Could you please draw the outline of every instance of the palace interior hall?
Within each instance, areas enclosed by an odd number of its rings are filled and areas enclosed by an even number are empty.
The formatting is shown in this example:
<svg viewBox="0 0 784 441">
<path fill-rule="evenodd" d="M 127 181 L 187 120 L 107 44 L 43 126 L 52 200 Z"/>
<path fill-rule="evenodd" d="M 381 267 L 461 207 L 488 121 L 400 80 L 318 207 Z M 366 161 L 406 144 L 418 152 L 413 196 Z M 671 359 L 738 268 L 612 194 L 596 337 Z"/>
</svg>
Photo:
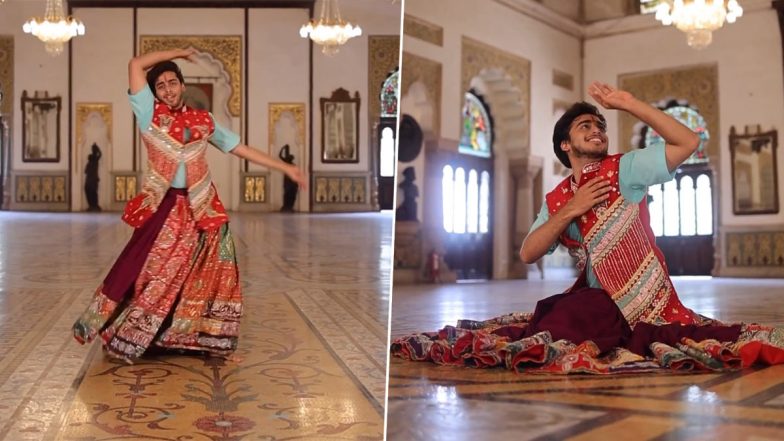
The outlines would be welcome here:
<svg viewBox="0 0 784 441">
<path fill-rule="evenodd" d="M 713 32 L 709 44 L 698 36 L 688 45 L 686 33 L 657 21 L 653 12 L 662 1 L 612 0 L 455 0 L 451 1 L 407 0 L 404 13 L 399 160 L 391 339 L 443 329 L 447 337 L 461 319 L 486 320 L 514 312 L 532 312 L 538 301 L 568 289 L 577 277 L 574 260 L 562 246 L 533 265 L 523 264 L 517 254 L 548 193 L 571 173 L 553 154 L 553 124 L 573 102 L 584 100 L 596 104 L 586 91 L 593 80 L 628 91 L 681 121 L 701 136 L 701 148 L 676 171 L 673 181 L 647 189 L 651 226 L 684 306 L 727 323 L 744 322 L 780 326 L 784 323 L 784 219 L 778 130 L 784 127 L 784 81 L 782 51 L 783 2 L 740 0 L 744 15 Z M 691 439 L 771 440 L 784 438 L 784 371 L 781 366 L 752 368 L 728 373 L 671 373 L 604 375 L 521 374 L 501 368 L 478 369 L 409 361 L 394 357 L 390 360 L 388 440 L 483 439 Z M 624 112 L 600 109 L 606 117 L 610 155 L 664 142 L 657 133 Z"/>
<path fill-rule="evenodd" d="M 263 0 L 218 1 L 76 0 L 64 2 L 65 12 L 83 23 L 87 31 L 58 48 L 22 31 L 30 17 L 42 17 L 51 0 L 0 0 L 0 102 L 2 210 L 0 214 L 0 440 L 186 440 L 383 439 L 393 227 L 394 164 L 401 1 L 377 0 Z M 295 165 L 309 177 L 308 188 L 292 188 L 279 171 L 261 167 L 207 145 L 207 160 L 218 195 L 228 212 L 243 299 L 243 314 L 236 353 L 229 359 L 167 351 L 150 353 L 130 365 L 108 357 L 98 341 L 82 346 L 74 340 L 71 326 L 88 305 L 134 230 L 120 220 L 124 206 L 140 192 L 150 163 L 128 100 L 128 63 L 133 56 L 177 48 L 194 48 L 193 62 L 177 60 L 184 77 L 186 106 L 211 111 L 215 122 L 239 135 L 241 142 Z M 344 19 L 361 27 L 362 34 L 331 50 L 300 36 L 300 28 L 336 7 Z"/>
</svg>

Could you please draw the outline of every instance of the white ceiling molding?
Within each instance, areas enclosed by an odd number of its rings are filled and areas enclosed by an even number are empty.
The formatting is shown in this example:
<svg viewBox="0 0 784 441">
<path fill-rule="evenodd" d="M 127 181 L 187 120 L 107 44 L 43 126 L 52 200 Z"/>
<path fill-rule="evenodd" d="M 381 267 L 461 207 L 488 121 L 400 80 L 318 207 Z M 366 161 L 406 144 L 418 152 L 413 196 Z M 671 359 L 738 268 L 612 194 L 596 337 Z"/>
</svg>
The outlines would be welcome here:
<svg viewBox="0 0 784 441">
<path fill-rule="evenodd" d="M 550 26 L 567 34 L 575 37 L 582 38 L 583 34 L 582 25 L 549 9 L 541 4 L 532 0 L 494 0 L 495 2 Z"/>
</svg>

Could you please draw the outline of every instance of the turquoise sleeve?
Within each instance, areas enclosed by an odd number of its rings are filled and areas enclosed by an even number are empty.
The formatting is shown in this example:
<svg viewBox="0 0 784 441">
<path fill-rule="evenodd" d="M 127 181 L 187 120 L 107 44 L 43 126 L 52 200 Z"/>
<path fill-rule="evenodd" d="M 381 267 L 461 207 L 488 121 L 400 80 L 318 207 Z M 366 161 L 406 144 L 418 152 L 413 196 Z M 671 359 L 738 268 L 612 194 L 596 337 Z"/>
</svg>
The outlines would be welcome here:
<svg viewBox="0 0 784 441">
<path fill-rule="evenodd" d="M 154 110 L 154 95 L 146 84 L 141 90 L 134 94 L 129 94 L 129 99 L 132 110 L 136 118 L 139 129 L 143 131 L 148 130 L 152 122 Z"/>
<path fill-rule="evenodd" d="M 240 139 L 239 135 L 215 122 L 214 117 L 213 118 L 215 129 L 210 142 L 226 154 L 231 151 L 240 144 Z"/>
<path fill-rule="evenodd" d="M 619 165 L 619 184 L 621 193 L 626 200 L 632 203 L 639 203 L 645 195 L 649 186 L 664 183 L 674 178 L 674 172 L 670 172 L 667 166 L 664 145 L 657 145 L 632 151 L 622 156 Z"/>
</svg>

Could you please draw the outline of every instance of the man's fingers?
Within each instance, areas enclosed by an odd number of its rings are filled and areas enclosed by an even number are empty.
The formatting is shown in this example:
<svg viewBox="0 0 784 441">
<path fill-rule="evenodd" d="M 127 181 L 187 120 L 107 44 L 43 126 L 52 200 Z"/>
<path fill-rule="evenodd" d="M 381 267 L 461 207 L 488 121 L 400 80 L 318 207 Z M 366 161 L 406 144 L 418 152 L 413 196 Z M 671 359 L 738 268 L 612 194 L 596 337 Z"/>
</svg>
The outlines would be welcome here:
<svg viewBox="0 0 784 441">
<path fill-rule="evenodd" d="M 596 194 L 592 200 L 592 206 L 602 202 L 608 199 L 609 197 L 609 193 L 605 193 L 603 194 L 597 195 Z"/>
<path fill-rule="evenodd" d="M 595 178 L 595 180 L 589 181 L 588 185 L 591 190 L 596 190 L 594 189 L 605 187 L 610 185 L 610 182 L 603 177 L 597 177 L 599 178 Z"/>
<path fill-rule="evenodd" d="M 605 180 L 606 179 L 602 176 L 596 176 L 588 181 L 587 183 L 588 185 L 592 185 L 598 182 Z"/>
</svg>

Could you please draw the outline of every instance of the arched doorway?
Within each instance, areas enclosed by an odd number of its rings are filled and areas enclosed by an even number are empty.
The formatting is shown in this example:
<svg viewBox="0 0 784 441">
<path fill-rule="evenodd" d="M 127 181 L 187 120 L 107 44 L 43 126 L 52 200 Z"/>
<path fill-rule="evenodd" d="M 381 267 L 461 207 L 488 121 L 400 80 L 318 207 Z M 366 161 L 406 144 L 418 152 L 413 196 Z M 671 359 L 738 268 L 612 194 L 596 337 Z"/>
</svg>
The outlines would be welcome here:
<svg viewBox="0 0 784 441">
<path fill-rule="evenodd" d="M 700 136 L 701 142 L 698 150 L 677 169 L 673 180 L 666 183 L 650 187 L 648 200 L 651 226 L 655 236 L 657 245 L 663 252 L 670 274 L 675 275 L 710 275 L 714 265 L 715 200 L 713 195 L 714 181 L 714 174 L 707 155 L 707 144 L 711 138 L 705 120 L 698 110 L 684 101 L 670 100 L 660 103 L 658 107 L 688 127 Z M 639 130 L 636 144 L 641 148 L 664 143 L 663 137 L 644 124 Z"/>
<path fill-rule="evenodd" d="M 455 271 L 458 280 L 487 279 L 492 278 L 493 246 L 492 224 L 493 178 L 493 127 L 489 109 L 481 97 L 473 89 L 465 94 L 462 112 L 462 130 L 457 152 L 440 152 L 437 166 L 441 171 L 442 221 L 444 236 L 445 260 L 451 270 Z"/>
<path fill-rule="evenodd" d="M 397 153 L 396 149 L 399 84 L 399 70 L 397 69 L 387 77 L 382 86 L 380 97 L 381 108 L 377 139 L 379 140 L 378 151 L 379 160 L 377 169 L 378 195 L 379 207 L 383 210 L 389 210 L 394 208 L 394 200 Z"/>
</svg>

